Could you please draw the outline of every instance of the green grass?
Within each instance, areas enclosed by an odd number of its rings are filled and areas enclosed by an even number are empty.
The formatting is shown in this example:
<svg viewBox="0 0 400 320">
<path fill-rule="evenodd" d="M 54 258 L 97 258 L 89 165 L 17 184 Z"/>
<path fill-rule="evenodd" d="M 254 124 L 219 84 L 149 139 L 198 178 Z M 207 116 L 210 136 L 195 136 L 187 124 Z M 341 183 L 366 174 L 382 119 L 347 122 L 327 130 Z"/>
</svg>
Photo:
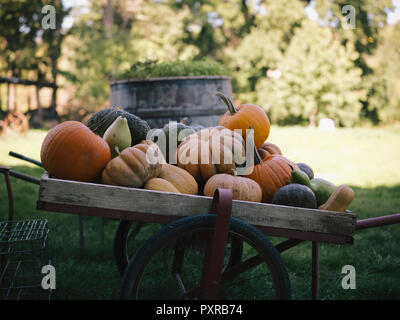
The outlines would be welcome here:
<svg viewBox="0 0 400 320">
<path fill-rule="evenodd" d="M 399 128 L 351 129 L 337 129 L 333 134 L 307 128 L 295 127 L 282 128 L 273 126 L 268 140 L 279 145 L 286 156 L 296 162 L 305 162 L 313 168 L 316 176 L 328 179 L 336 184 L 346 183 L 352 186 L 355 192 L 355 198 L 350 207 L 360 219 L 400 212 L 400 177 L 397 166 L 400 162 Z M 99 218 L 84 217 L 85 249 L 82 254 L 79 249 L 79 228 L 78 217 L 74 215 L 51 213 L 36 210 L 38 186 L 12 178 L 15 204 L 15 219 L 47 218 L 51 229 L 49 246 L 52 262 L 57 271 L 57 280 L 56 299 L 114 299 L 118 297 L 121 280 L 113 261 L 112 250 L 113 237 L 118 221 L 106 220 L 104 245 L 100 241 Z M 395 225 L 360 231 L 356 232 L 354 246 L 343 246 L 320 244 L 320 299 L 400 299 L 400 225 Z M 40 159 L 40 146 L 46 132 L 38 130 L 30 130 L 26 136 L 0 136 L 0 164 L 12 166 L 17 170 L 39 177 L 44 171 L 32 164 L 8 156 L 8 151 L 14 151 L 36 159 Z M 309 299 L 311 290 L 311 243 L 303 243 L 283 253 L 282 256 L 289 272 L 294 299 Z M 353 265 L 356 269 L 356 290 L 344 290 L 341 286 L 341 270 L 344 265 Z M 7 220 L 7 195 L 4 182 L 0 182 L 0 221 Z M 147 228 L 147 233 L 140 234 L 142 242 L 155 229 Z M 282 239 L 275 238 L 271 240 L 276 243 Z"/>
</svg>

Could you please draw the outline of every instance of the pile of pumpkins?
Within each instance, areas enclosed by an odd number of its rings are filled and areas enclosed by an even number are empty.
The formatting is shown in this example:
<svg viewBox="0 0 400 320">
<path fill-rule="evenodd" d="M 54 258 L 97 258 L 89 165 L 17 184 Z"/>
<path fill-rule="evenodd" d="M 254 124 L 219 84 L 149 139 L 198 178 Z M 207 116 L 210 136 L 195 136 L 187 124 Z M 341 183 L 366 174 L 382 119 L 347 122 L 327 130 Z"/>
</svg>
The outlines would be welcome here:
<svg viewBox="0 0 400 320">
<path fill-rule="evenodd" d="M 146 139 L 150 128 L 146 122 L 138 117 L 119 108 L 108 108 L 95 113 L 85 124 L 77 121 L 65 121 L 49 131 L 42 144 L 41 151 L 41 160 L 44 167 L 50 175 L 60 179 L 106 184 L 184 194 L 212 196 L 217 188 L 226 188 L 232 190 L 233 199 L 247 201 L 270 203 L 281 205 L 338 211 L 345 211 L 354 197 L 354 193 L 348 185 L 335 186 L 330 182 L 320 178 L 314 178 L 313 170 L 304 163 L 295 163 L 284 156 L 278 146 L 266 141 L 270 132 L 270 122 L 268 116 L 259 106 L 252 104 L 243 104 L 237 107 L 222 93 L 217 93 L 229 109 L 221 118 L 217 127 L 191 127 L 183 123 L 175 123 L 178 138 L 177 146 L 172 155 L 168 153 L 169 145 L 164 153 L 155 142 Z M 246 175 L 237 175 L 238 170 L 245 165 L 237 160 L 237 155 L 245 155 L 248 130 L 253 128 L 254 164 Z M 168 137 L 170 123 L 161 129 L 167 136 L 166 142 L 171 141 Z M 179 135 L 181 131 L 190 133 L 185 136 Z M 166 159 L 177 161 L 168 163 Z"/>
</svg>

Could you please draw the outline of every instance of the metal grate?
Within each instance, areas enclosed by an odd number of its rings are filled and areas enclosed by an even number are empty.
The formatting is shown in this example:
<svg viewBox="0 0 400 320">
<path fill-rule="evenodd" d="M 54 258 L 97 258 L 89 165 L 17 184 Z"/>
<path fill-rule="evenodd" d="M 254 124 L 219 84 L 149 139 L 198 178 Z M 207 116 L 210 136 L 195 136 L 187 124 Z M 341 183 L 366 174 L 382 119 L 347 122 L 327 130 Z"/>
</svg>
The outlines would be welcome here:
<svg viewBox="0 0 400 320">
<path fill-rule="evenodd" d="M 25 299 L 49 299 L 51 296 L 51 290 L 43 290 L 41 283 L 44 276 L 41 272 L 43 266 L 50 264 L 47 251 L 47 241 L 49 230 L 47 220 L 43 219 L 34 219 L 36 220 L 13 221 L 0 222 L 0 299 L 10 299 L 14 300 Z"/>
</svg>

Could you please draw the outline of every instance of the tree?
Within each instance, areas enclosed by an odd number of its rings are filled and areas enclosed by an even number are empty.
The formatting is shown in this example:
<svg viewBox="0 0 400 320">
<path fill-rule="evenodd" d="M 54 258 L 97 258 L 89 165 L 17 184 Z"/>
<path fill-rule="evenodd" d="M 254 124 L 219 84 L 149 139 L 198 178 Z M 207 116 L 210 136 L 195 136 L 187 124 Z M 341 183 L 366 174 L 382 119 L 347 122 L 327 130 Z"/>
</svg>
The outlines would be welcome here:
<svg viewBox="0 0 400 320">
<path fill-rule="evenodd" d="M 0 55 L 0 58 L 4 59 L 4 65 L 1 71 L 5 72 L 8 77 L 23 77 L 30 78 L 39 82 L 48 82 L 54 85 L 52 101 L 50 110 L 54 118 L 58 116 L 55 108 L 56 104 L 56 92 L 58 68 L 57 63 L 61 53 L 61 45 L 64 35 L 61 27 L 64 17 L 68 14 L 68 10 L 65 9 L 61 0 L 50 1 L 46 0 L 42 0 L 30 1 L 26 0 L 10 1 L 0 0 L 0 42 L 4 47 Z M 55 10 L 55 29 L 44 29 L 42 25 L 42 19 L 43 17 L 42 8 L 47 5 L 51 5 Z M 15 109 L 15 98 L 12 97 L 14 90 L 9 90 L 9 108 Z M 41 113 L 38 120 L 41 122 Z"/>
<path fill-rule="evenodd" d="M 374 0 L 323 0 L 315 2 L 315 6 L 320 18 L 320 22 L 332 26 L 333 30 L 341 39 L 345 43 L 349 41 L 354 43 L 355 49 L 359 52 L 359 56 L 355 63 L 363 70 L 363 75 L 373 71 L 368 66 L 366 62 L 366 56 L 373 53 L 377 45 L 379 29 L 385 25 L 387 16 L 386 10 L 391 9 L 393 5 L 391 0 L 374 1 Z M 356 27 L 355 29 L 350 29 L 344 28 L 341 24 L 344 15 L 342 11 L 345 6 L 350 6 L 354 8 Z"/>
<path fill-rule="evenodd" d="M 369 89 L 366 106 L 363 110 L 365 116 L 374 120 L 375 123 L 381 122 L 392 123 L 400 120 L 400 23 L 395 24 L 397 25 L 381 27 L 378 37 L 380 41 L 378 45 L 374 56 L 369 57 L 368 62 L 369 66 L 375 72 L 365 77 L 365 82 Z"/>
<path fill-rule="evenodd" d="M 382 97 L 381 93 L 387 89 L 383 89 L 383 79 L 380 80 L 381 72 L 374 69 L 368 62 L 374 56 L 381 39 L 381 30 L 386 28 L 387 22 L 387 11 L 393 9 L 393 2 L 389 0 L 376 1 L 372 0 L 321 0 L 314 3 L 322 23 L 335 26 L 332 29 L 344 44 L 348 42 L 353 43 L 356 50 L 359 54 L 358 58 L 355 60 L 355 64 L 362 69 L 363 86 L 368 92 L 362 102 L 361 116 L 367 118 L 375 123 L 380 121 L 377 111 L 376 106 L 370 106 L 370 102 L 376 103 L 375 95 L 377 94 Z M 347 29 L 342 27 L 341 22 L 343 17 L 342 8 L 350 5 L 355 9 L 356 29 Z M 382 111 L 387 105 L 379 107 Z"/>
<path fill-rule="evenodd" d="M 42 37 L 42 44 L 44 48 L 43 54 L 40 58 L 41 60 L 46 66 L 49 71 L 45 70 L 51 75 L 51 81 L 54 85 L 49 113 L 50 118 L 59 118 L 56 108 L 57 94 L 57 78 L 59 71 L 58 62 L 61 56 L 61 50 L 63 41 L 68 34 L 69 33 L 62 30 L 62 24 L 65 17 L 69 14 L 70 10 L 65 8 L 61 0 L 55 0 L 50 2 L 54 10 L 56 19 L 55 20 L 55 29 L 50 28 L 43 30 Z"/>
<path fill-rule="evenodd" d="M 1 71 L 9 77 L 20 77 L 25 69 L 31 70 L 36 66 L 35 53 L 37 47 L 35 42 L 35 38 L 41 28 L 40 19 L 39 21 L 41 7 L 32 1 L 14 1 L 0 0 L 0 34 L 0 43 L 2 43 L 2 48 L 0 56 L 5 62 Z M 9 85 L 7 103 L 9 109 L 16 109 L 16 103 L 14 85 Z"/>
<path fill-rule="evenodd" d="M 235 92 L 239 94 L 239 98 L 249 101 L 257 101 L 256 87 L 259 81 L 266 77 L 267 70 L 274 70 L 281 59 L 291 40 L 294 30 L 301 25 L 301 23 L 305 18 L 304 12 L 305 4 L 298 0 L 285 0 L 283 1 L 266 1 L 259 7 L 256 15 L 253 21 L 254 26 L 250 28 L 250 32 L 246 34 L 237 46 L 228 47 L 225 52 L 229 58 L 229 66 L 234 71 L 235 81 Z"/>
<path fill-rule="evenodd" d="M 337 124 L 345 126 L 353 125 L 358 122 L 361 106 L 360 99 L 364 98 L 364 93 L 361 87 L 361 69 L 354 65 L 354 61 L 359 56 L 350 43 L 344 46 L 335 38 L 331 29 L 320 27 L 316 22 L 305 20 L 300 27 L 295 30 L 293 37 L 288 47 L 277 64 L 276 72 L 261 80 L 258 84 L 256 89 L 258 101 L 267 111 L 274 122 L 284 124 L 308 122 L 314 114 L 318 118 L 327 117 L 335 119 Z"/>
<path fill-rule="evenodd" d="M 118 75 L 129 69 L 135 62 L 150 60 L 164 60 L 191 57 L 195 54 L 195 47 L 182 44 L 182 20 L 187 13 L 186 9 L 176 13 L 168 4 L 142 0 L 127 0 L 118 2 L 102 1 L 104 2 L 91 1 L 88 12 L 79 16 L 71 32 L 71 36 L 66 40 L 64 52 L 70 63 L 70 69 L 63 72 L 67 79 L 75 85 L 76 89 L 75 98 L 80 100 L 83 108 L 88 112 L 92 112 L 107 104 L 109 96 L 109 83 L 118 79 Z"/>
</svg>

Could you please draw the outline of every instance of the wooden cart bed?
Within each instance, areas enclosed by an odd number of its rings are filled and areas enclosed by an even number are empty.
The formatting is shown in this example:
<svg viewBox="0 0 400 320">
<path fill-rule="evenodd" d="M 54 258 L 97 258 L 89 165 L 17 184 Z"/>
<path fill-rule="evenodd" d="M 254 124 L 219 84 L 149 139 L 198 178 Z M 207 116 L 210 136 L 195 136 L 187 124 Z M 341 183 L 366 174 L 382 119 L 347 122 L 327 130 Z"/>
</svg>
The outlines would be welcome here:
<svg viewBox="0 0 400 320">
<path fill-rule="evenodd" d="M 40 181 L 40 187 L 37 208 L 45 211 L 76 214 L 91 216 L 100 216 L 108 218 L 149 222 L 164 224 L 183 217 L 188 216 L 207 213 L 211 207 L 212 198 L 203 196 L 179 194 L 116 186 L 56 179 L 44 173 Z M 352 244 L 356 225 L 356 215 L 352 213 L 334 212 L 243 201 L 233 200 L 232 205 L 232 216 L 253 225 L 266 235 L 295 239 L 338 244 Z"/>
</svg>

